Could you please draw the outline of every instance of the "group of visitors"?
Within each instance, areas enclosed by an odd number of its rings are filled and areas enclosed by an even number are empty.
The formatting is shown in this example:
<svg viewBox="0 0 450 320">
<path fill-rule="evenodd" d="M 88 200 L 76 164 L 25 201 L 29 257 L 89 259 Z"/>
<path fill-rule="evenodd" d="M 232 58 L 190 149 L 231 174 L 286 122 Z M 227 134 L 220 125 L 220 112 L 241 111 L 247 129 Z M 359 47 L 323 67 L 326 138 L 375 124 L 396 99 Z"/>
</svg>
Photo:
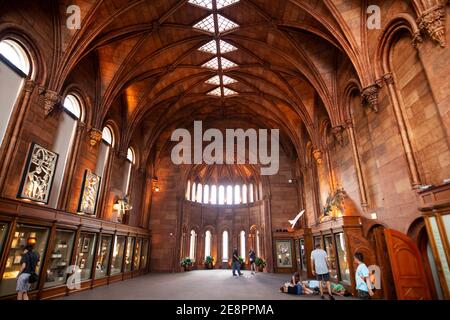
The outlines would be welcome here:
<svg viewBox="0 0 450 320">
<path fill-rule="evenodd" d="M 326 251 L 322 249 L 320 243 L 311 254 L 311 269 L 313 274 L 317 280 L 311 281 L 301 281 L 299 273 L 295 273 L 291 281 L 280 288 L 281 291 L 287 293 L 301 295 L 307 295 L 320 294 L 321 298 L 325 300 L 324 293 L 324 284 L 325 286 L 330 300 L 335 300 L 334 295 L 344 296 L 345 295 L 349 295 L 343 285 L 331 283 L 330 278 L 330 272 L 331 272 Z M 374 282 L 373 273 L 369 275 L 369 270 L 364 261 L 363 253 L 357 252 L 354 255 L 354 262 L 357 267 L 355 274 L 355 278 L 357 297 L 366 300 L 374 295 Z"/>
</svg>

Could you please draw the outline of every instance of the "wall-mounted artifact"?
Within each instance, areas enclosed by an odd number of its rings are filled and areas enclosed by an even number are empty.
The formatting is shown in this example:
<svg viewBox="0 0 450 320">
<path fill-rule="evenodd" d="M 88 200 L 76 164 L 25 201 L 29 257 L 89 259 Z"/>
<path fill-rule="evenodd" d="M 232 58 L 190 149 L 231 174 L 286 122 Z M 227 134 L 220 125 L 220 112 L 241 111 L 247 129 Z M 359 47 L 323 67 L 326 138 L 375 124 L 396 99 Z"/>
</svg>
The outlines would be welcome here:
<svg viewBox="0 0 450 320">
<path fill-rule="evenodd" d="M 29 152 L 28 157 L 23 175 L 18 194 L 18 198 L 26 199 L 44 204 L 48 204 L 53 181 L 59 156 L 58 154 L 48 150 L 35 143 L 32 143 Z"/>
<path fill-rule="evenodd" d="M 275 245 L 276 243 L 276 247 L 277 267 L 280 268 L 291 268 L 293 267 L 293 263 L 292 256 L 293 258 L 292 249 L 292 242 L 289 240 L 276 240 Z"/>
<path fill-rule="evenodd" d="M 101 177 L 100 177 L 88 170 L 86 170 L 84 176 L 80 198 L 78 208 L 78 212 L 91 215 L 95 215 L 98 199 L 101 181 Z"/>
</svg>

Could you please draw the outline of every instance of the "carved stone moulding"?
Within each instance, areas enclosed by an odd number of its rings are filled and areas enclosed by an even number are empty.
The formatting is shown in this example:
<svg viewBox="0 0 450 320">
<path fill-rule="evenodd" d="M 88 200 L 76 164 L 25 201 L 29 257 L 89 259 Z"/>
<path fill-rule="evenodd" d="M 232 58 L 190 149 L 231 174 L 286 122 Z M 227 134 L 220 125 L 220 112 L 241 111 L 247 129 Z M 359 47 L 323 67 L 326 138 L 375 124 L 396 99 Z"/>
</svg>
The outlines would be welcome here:
<svg viewBox="0 0 450 320">
<path fill-rule="evenodd" d="M 89 136 L 90 142 L 91 147 L 95 147 L 97 144 L 101 142 L 102 138 L 102 131 L 98 129 L 94 128 L 91 128 L 89 132 Z"/>
<path fill-rule="evenodd" d="M 50 90 L 45 90 L 44 95 L 44 113 L 45 117 L 47 117 L 55 110 L 60 107 L 62 102 L 62 98 L 57 92 Z"/>
<path fill-rule="evenodd" d="M 374 84 L 362 90 L 361 94 L 362 100 L 363 105 L 368 107 L 374 111 L 374 112 L 378 112 L 378 107 L 379 99 L 378 101 L 380 85 L 378 84 Z"/>
<path fill-rule="evenodd" d="M 343 134 L 344 128 L 343 126 L 337 126 L 332 128 L 332 133 L 334 136 L 336 140 L 340 146 L 343 146 L 344 142 Z"/>
<path fill-rule="evenodd" d="M 323 162 L 323 154 L 321 150 L 317 149 L 313 151 L 313 155 L 318 165 L 321 165 Z"/>
<path fill-rule="evenodd" d="M 435 41 L 439 43 L 441 47 L 446 47 L 445 22 L 446 14 L 444 6 L 439 5 L 431 8 L 423 12 L 417 21 L 418 26 L 421 31 L 429 36 Z"/>
</svg>

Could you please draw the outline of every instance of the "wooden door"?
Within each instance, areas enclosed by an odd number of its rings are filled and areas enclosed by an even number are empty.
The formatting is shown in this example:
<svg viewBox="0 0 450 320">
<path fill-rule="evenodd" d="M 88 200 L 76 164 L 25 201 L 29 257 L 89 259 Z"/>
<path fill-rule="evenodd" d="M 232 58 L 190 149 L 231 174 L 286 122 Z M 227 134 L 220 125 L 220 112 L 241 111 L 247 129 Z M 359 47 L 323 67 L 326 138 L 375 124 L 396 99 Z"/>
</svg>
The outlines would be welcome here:
<svg viewBox="0 0 450 320">
<path fill-rule="evenodd" d="M 392 272 L 394 283 L 396 290 L 398 300 L 431 300 L 431 295 L 429 285 L 425 273 L 425 271 L 419 251 L 417 247 L 407 236 L 400 232 L 394 230 L 386 229 L 385 232 L 385 236 Z"/>
</svg>

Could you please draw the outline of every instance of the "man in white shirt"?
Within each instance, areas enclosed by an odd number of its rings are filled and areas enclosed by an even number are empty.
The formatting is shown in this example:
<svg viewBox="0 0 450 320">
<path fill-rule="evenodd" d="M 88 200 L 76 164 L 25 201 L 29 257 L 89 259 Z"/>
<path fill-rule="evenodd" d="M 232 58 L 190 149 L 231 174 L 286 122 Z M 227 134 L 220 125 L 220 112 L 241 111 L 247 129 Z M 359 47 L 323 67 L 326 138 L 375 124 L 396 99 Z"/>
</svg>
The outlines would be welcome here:
<svg viewBox="0 0 450 320">
<path fill-rule="evenodd" d="M 330 269 L 328 263 L 328 259 L 326 251 L 322 249 L 320 244 L 317 244 L 315 250 L 311 254 L 311 266 L 313 275 L 315 275 L 320 283 L 320 290 L 321 298 L 324 299 L 323 288 L 323 282 L 326 282 L 327 287 L 330 299 L 331 300 L 335 300 L 332 294 L 330 278 Z"/>
<path fill-rule="evenodd" d="M 366 265 L 363 261 L 363 254 L 357 251 L 354 255 L 354 261 L 358 266 L 355 273 L 356 288 L 357 292 L 358 298 L 365 300 L 370 299 L 374 295 L 373 290 L 373 286 L 370 280 L 369 274 L 369 270 Z"/>
</svg>

